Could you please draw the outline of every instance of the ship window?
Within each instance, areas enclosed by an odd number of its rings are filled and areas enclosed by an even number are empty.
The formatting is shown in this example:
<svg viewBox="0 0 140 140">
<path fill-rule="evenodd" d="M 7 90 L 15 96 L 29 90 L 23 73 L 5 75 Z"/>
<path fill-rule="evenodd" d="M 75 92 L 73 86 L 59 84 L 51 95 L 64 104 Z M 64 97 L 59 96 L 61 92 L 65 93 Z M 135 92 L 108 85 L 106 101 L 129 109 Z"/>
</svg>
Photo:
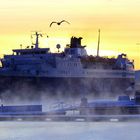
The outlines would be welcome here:
<svg viewBox="0 0 140 140">
<path fill-rule="evenodd" d="M 65 53 L 68 54 L 69 53 L 69 49 L 65 49 Z"/>
<path fill-rule="evenodd" d="M 21 55 L 31 54 L 31 52 L 22 52 Z"/>
<path fill-rule="evenodd" d="M 27 73 L 30 73 L 30 70 L 27 70 Z"/>
<path fill-rule="evenodd" d="M 36 75 L 39 75 L 39 71 L 37 69 L 36 71 Z"/>
<path fill-rule="evenodd" d="M 75 50 L 71 50 L 71 54 L 75 54 Z"/>
<path fill-rule="evenodd" d="M 18 53 L 17 51 L 16 55 L 20 55 L 19 51 Z"/>
<path fill-rule="evenodd" d="M 45 54 L 47 52 L 45 51 L 41 51 L 41 54 Z"/>
<path fill-rule="evenodd" d="M 35 52 L 35 54 L 39 54 L 39 52 Z"/>
</svg>

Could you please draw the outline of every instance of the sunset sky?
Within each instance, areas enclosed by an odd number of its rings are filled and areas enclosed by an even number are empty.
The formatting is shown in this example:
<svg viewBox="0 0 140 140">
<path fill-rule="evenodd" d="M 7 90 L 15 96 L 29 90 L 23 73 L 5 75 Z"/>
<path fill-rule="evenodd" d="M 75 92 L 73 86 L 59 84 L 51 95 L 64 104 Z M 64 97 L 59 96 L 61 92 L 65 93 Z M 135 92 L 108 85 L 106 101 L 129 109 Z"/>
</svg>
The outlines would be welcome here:
<svg viewBox="0 0 140 140">
<path fill-rule="evenodd" d="M 72 36 L 83 37 L 82 44 L 87 45 L 87 49 L 89 53 L 96 54 L 98 31 L 99 27 L 101 30 L 101 36 L 100 51 L 101 55 L 116 55 L 122 52 L 127 53 L 129 58 L 135 60 L 135 68 L 140 70 L 140 0 L 72 0 L 68 1 L 64 0 L 0 0 L 0 54 L 8 54 L 12 53 L 11 49 L 20 48 L 20 44 L 22 44 L 23 48 L 31 44 L 31 40 L 30 36 L 33 31 L 41 31 L 46 34 L 50 37 L 46 39 L 46 35 L 40 40 L 41 47 L 50 47 L 52 51 L 56 51 L 55 46 L 56 44 L 61 43 L 62 49 L 66 46 L 64 45 L 69 43 L 69 38 Z M 60 21 L 64 19 L 70 22 L 70 25 L 64 22 L 61 26 L 57 26 L 55 23 L 50 29 L 49 24 L 53 21 Z"/>
</svg>

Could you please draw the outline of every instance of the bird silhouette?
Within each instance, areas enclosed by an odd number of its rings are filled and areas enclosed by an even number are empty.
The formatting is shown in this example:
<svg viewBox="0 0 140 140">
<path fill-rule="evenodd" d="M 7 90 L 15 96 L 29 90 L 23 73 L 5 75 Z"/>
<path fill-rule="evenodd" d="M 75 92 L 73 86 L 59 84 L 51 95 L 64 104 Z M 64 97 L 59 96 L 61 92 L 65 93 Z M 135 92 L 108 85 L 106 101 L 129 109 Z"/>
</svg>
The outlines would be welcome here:
<svg viewBox="0 0 140 140">
<path fill-rule="evenodd" d="M 65 20 L 63 20 L 59 22 L 52 21 L 54 22 L 51 22 L 50 26 L 51 28 L 52 24 L 57 23 L 55 24 L 59 25 L 64 22 L 69 23 L 67 24 L 71 24 L 67 21 Z"/>
</svg>

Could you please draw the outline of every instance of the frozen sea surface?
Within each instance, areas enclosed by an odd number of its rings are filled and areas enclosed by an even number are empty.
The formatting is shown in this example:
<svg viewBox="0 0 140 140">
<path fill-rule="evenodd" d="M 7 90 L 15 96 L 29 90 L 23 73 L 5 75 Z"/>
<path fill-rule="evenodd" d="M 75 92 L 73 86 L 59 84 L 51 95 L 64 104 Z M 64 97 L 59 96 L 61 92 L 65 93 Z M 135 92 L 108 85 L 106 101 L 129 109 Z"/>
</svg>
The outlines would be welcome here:
<svg viewBox="0 0 140 140">
<path fill-rule="evenodd" d="M 0 122 L 0 140 L 136 140 L 140 139 L 140 122 L 18 122 L 12 121 L 14 122 Z"/>
</svg>

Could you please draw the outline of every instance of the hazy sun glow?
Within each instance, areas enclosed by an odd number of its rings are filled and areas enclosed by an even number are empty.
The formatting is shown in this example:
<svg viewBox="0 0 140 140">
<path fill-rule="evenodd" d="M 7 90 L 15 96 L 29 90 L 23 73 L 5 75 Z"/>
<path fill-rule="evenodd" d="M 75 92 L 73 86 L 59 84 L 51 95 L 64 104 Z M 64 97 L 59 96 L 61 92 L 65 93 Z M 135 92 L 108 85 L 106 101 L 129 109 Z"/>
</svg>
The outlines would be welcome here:
<svg viewBox="0 0 140 140">
<path fill-rule="evenodd" d="M 31 31 L 41 31 L 49 36 L 49 38 L 41 39 L 41 47 L 51 47 L 51 51 L 55 51 L 55 45 L 59 43 L 63 47 L 69 43 L 69 38 L 72 36 L 82 36 L 83 40 L 82 44 L 87 46 L 88 50 L 91 52 L 96 52 L 97 45 L 98 29 L 101 28 L 101 41 L 100 48 L 102 53 L 108 55 L 117 54 L 121 52 L 127 53 L 129 58 L 135 60 L 135 65 L 136 69 L 140 69 L 140 45 L 137 44 L 140 43 L 140 7 L 140 0 L 97 0 L 99 1 L 89 0 L 84 1 L 82 0 L 73 0 L 69 1 L 63 0 L 23 0 L 0 0 L 0 16 L 1 20 L 0 25 L 0 54 L 11 53 L 11 49 L 20 48 L 20 44 L 23 44 L 24 47 L 31 43 L 30 38 Z M 50 29 L 49 24 L 53 21 L 59 21 L 63 19 L 68 20 L 71 24 L 69 25 L 64 23 L 62 26 L 53 25 Z"/>
</svg>

